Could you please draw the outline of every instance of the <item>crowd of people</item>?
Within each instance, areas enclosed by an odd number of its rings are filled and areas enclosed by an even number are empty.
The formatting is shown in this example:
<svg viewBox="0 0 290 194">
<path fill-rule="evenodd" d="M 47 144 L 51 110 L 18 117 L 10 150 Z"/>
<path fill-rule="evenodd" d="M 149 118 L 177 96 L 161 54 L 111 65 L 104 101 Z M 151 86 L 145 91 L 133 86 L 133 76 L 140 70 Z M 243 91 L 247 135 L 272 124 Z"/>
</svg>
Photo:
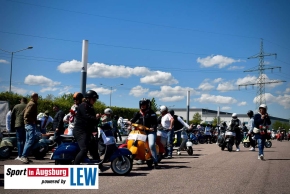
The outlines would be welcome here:
<svg viewBox="0 0 290 194">
<path fill-rule="evenodd" d="M 52 107 L 56 114 L 52 119 L 48 110 L 43 113 L 38 113 L 37 105 L 38 97 L 38 93 L 33 93 L 29 102 L 26 98 L 22 98 L 20 104 L 16 105 L 7 115 L 7 130 L 16 132 L 17 139 L 18 155 L 16 159 L 21 161 L 26 164 L 32 161 L 28 157 L 35 138 L 38 123 L 40 132 L 45 135 L 47 126 L 51 123 L 54 134 L 54 140 L 58 146 L 62 143 L 61 136 L 66 135 L 74 136 L 80 148 L 80 152 L 77 155 L 74 161 L 76 165 L 80 164 L 85 157 L 89 152 L 93 159 L 100 160 L 99 150 L 102 150 L 101 135 L 98 130 L 99 127 L 104 131 L 110 133 L 114 136 L 116 141 L 122 141 L 122 137 L 119 128 L 124 128 L 123 118 L 113 114 L 113 112 L 110 108 L 106 108 L 103 113 L 96 113 L 93 107 L 94 103 L 98 100 L 99 96 L 94 90 L 89 90 L 84 94 L 77 92 L 73 95 L 74 102 L 68 114 L 65 114 L 57 104 Z M 146 131 L 149 145 L 152 155 L 155 169 L 159 168 L 157 154 L 155 146 L 157 129 L 160 125 L 167 134 L 167 148 L 165 157 L 169 159 L 172 158 L 174 134 L 176 133 L 177 139 L 177 144 L 182 150 L 186 142 L 182 142 L 181 129 L 185 128 L 189 130 L 195 129 L 200 130 L 201 126 L 188 125 L 180 116 L 174 114 L 174 110 L 170 110 L 164 105 L 160 106 L 160 117 L 158 118 L 156 113 L 151 108 L 151 104 L 150 100 L 145 98 L 139 101 L 139 111 L 134 114 L 131 120 L 127 121 L 129 125 L 133 123 L 141 124 L 151 129 Z M 220 134 L 220 129 L 230 127 L 236 134 L 236 152 L 240 151 L 240 143 L 243 138 L 247 136 L 254 136 L 251 138 L 251 151 L 255 151 L 255 147 L 253 139 L 257 140 L 259 150 L 258 155 L 258 159 L 264 159 L 264 153 L 263 151 L 266 137 L 262 126 L 270 125 L 271 122 L 267 112 L 267 106 L 261 103 L 258 114 L 254 114 L 252 110 L 248 111 L 249 120 L 247 126 L 239 120 L 236 113 L 232 114 L 232 119 L 228 125 L 224 122 L 216 130 L 209 125 L 204 128 L 204 135 L 208 138 L 212 137 L 214 129 Z M 92 134 L 94 132 L 98 133 L 97 141 L 93 141 Z"/>
</svg>

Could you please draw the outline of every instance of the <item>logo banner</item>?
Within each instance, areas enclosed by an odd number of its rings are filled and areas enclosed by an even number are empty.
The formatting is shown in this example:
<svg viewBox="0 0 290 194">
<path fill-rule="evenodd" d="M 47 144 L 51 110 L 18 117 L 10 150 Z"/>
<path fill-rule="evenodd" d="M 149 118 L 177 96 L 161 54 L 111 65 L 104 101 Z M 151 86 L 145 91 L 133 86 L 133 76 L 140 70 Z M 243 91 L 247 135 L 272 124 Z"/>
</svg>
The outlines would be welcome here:
<svg viewBox="0 0 290 194">
<path fill-rule="evenodd" d="M 4 165 L 4 189 L 99 189 L 99 172 L 98 165 L 62 165 L 58 166 L 54 165 Z"/>
</svg>

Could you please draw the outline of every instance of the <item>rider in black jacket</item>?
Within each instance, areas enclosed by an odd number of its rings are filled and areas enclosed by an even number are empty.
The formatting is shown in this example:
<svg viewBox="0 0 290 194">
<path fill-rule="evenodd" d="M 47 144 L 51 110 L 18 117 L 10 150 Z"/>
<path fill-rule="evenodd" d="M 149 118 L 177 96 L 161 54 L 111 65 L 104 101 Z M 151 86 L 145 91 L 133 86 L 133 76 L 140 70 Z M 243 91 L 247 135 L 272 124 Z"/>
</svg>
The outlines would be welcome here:
<svg viewBox="0 0 290 194">
<path fill-rule="evenodd" d="M 149 99 L 147 99 L 143 98 L 143 99 L 139 101 L 139 103 L 140 111 L 136 112 L 133 117 L 130 121 L 131 123 L 135 123 L 143 125 L 149 128 L 150 128 L 151 131 L 146 131 L 148 137 L 148 141 L 149 145 L 152 155 L 154 163 L 154 167 L 155 169 L 159 168 L 157 154 L 155 145 L 156 139 L 157 133 L 156 135 L 157 129 L 157 116 L 155 112 L 151 109 L 151 103 Z"/>
<path fill-rule="evenodd" d="M 92 144 L 91 142 L 92 136 L 92 132 L 95 131 L 95 128 L 99 121 L 99 120 L 96 116 L 93 106 L 94 102 L 95 103 L 99 96 L 96 92 L 92 90 L 88 90 L 85 95 L 86 100 L 77 107 L 77 110 L 75 120 L 75 125 L 73 130 L 73 134 L 78 143 L 80 150 L 75 159 L 74 164 L 80 164 L 82 161 L 86 156 L 88 151 L 90 151 L 91 156 L 92 154 L 93 159 L 99 159 L 99 156 L 97 150 L 97 144 Z"/>
</svg>

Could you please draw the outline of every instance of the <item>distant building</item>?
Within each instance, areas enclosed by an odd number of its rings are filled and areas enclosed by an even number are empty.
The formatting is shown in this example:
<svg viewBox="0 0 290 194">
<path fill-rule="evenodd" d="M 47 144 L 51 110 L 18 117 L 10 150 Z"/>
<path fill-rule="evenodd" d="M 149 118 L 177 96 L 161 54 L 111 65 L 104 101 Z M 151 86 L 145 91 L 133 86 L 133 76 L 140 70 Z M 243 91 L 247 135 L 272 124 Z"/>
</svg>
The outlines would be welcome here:
<svg viewBox="0 0 290 194">
<path fill-rule="evenodd" d="M 218 112 L 219 111 L 214 110 L 199 108 L 190 108 L 189 113 L 189 120 L 192 120 L 194 115 L 194 114 L 198 113 L 201 115 L 202 123 L 207 123 L 211 124 L 215 117 L 216 119 Z M 219 113 L 219 120 L 220 122 L 224 121 L 228 123 L 231 121 L 232 117 L 232 113 L 221 111 Z M 187 109 L 185 108 L 174 108 L 175 114 L 179 116 L 182 116 L 185 121 L 187 117 Z M 247 125 L 249 118 L 247 115 L 248 114 L 240 114 L 237 112 L 236 112 L 238 117 L 243 124 L 244 121 Z M 270 117 L 272 124 L 276 122 L 274 121 L 279 121 L 283 123 L 289 123 L 289 120 L 271 116 Z"/>
</svg>

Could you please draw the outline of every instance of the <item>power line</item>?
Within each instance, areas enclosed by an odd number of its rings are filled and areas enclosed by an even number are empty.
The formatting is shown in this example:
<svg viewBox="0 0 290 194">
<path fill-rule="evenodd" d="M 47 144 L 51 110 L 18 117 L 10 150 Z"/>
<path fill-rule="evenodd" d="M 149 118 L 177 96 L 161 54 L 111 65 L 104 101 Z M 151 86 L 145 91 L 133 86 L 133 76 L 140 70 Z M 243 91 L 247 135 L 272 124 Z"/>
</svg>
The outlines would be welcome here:
<svg viewBox="0 0 290 194">
<path fill-rule="evenodd" d="M 257 54 L 248 58 L 248 59 L 259 58 L 259 64 L 258 68 L 255 67 L 251 69 L 245 71 L 243 72 L 248 72 L 259 71 L 259 76 L 256 83 L 246 84 L 240 84 L 239 87 L 242 86 L 254 85 L 258 85 L 257 95 L 258 101 L 257 99 L 256 105 L 257 111 L 261 104 L 266 104 L 265 93 L 265 84 L 270 84 L 284 82 L 286 81 L 273 80 L 265 81 L 264 69 L 265 70 L 270 69 L 272 70 L 276 68 L 282 68 L 280 67 L 275 67 L 265 68 L 264 61 L 264 57 L 267 56 L 273 56 L 277 57 L 277 54 L 275 53 L 264 53 L 263 46 L 263 39 L 261 39 L 260 48 L 260 52 Z"/>
<path fill-rule="evenodd" d="M 241 37 L 245 38 L 258 39 L 258 37 L 253 37 L 241 35 L 229 34 L 224 33 L 212 32 L 196 29 L 184 28 L 172 26 L 158 24 L 152 23 L 144 22 L 133 20 L 124 19 L 113 17 L 106 16 L 95 14 L 77 11 L 70 10 L 64 9 L 48 6 L 30 3 L 25 2 L 21 2 L 12 0 L 6 0 L 8 1 L 27 5 L 40 7 L 45 8 L 52 9 L 60 11 L 70 12 L 73 13 L 86 15 L 98 17 L 109 19 L 122 21 L 136 23 L 154 26 L 166 28 L 176 29 L 178 30 L 191 31 L 203 33 L 207 33 L 220 35 L 231 36 Z"/>
<path fill-rule="evenodd" d="M 11 2 L 28 5 L 30 6 L 34 6 L 61 11 L 69 12 L 79 14 L 87 15 L 92 16 L 109 19 L 123 21 L 137 23 L 154 26 L 166 28 L 176 29 L 178 30 L 191 31 L 203 33 L 207 33 L 220 35 L 229 36 L 233 36 L 245 38 L 258 39 L 258 37 L 254 37 L 242 35 L 230 34 L 214 32 L 207 31 L 203 30 L 186 28 L 171 26 L 159 24 L 145 22 L 133 20 L 131 20 L 119 18 L 114 17 L 106 16 L 95 14 L 83 12 L 70 10 L 64 9 L 48 6 L 30 3 L 25 2 L 21 2 L 12 0 L 5 0 Z M 266 39 L 269 43 L 275 44 L 285 49 L 290 50 L 289 48 L 285 47 Z M 58 39 L 54 39 L 57 40 L 69 41 L 70 40 Z M 114 46 L 112 45 L 108 45 L 104 44 L 103 46 Z M 114 47 L 118 47 L 122 48 L 122 46 L 116 46 Z"/>
</svg>

